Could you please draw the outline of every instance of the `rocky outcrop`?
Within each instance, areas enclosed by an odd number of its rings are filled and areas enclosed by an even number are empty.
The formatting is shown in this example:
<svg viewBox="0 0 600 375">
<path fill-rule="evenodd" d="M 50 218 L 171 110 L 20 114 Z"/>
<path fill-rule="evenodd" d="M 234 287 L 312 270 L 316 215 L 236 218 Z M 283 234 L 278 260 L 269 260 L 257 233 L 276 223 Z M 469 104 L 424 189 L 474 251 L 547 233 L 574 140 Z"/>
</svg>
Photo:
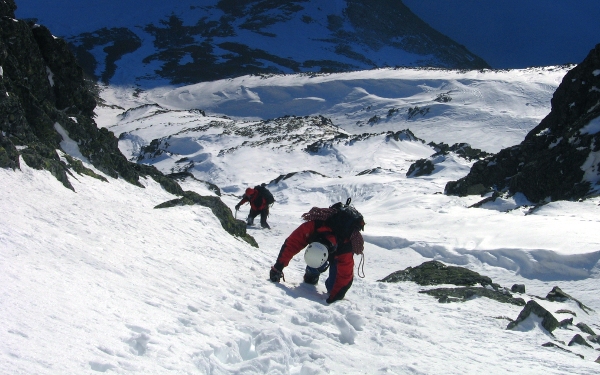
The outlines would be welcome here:
<svg viewBox="0 0 600 375">
<path fill-rule="evenodd" d="M 506 290 L 502 288 L 495 289 L 490 287 L 465 287 L 461 288 L 439 288 L 421 291 L 419 293 L 427 294 L 436 297 L 440 303 L 459 302 L 463 302 L 478 297 L 484 297 L 495 300 L 502 303 L 507 303 L 519 306 L 524 306 L 526 303 L 524 299 L 520 298 L 515 298 Z"/>
<path fill-rule="evenodd" d="M 223 228 L 229 233 L 234 236 L 242 239 L 254 247 L 258 247 L 258 245 L 253 237 L 246 233 L 246 223 L 241 220 L 236 220 L 232 214 L 228 206 L 223 203 L 218 197 L 202 196 L 194 192 L 187 191 L 183 193 L 183 197 L 163 203 L 155 207 L 157 209 L 188 205 L 199 205 L 207 207 L 211 209 L 213 213 L 219 220 Z"/>
<path fill-rule="evenodd" d="M 510 194 L 522 193 L 530 202 L 537 203 L 558 200 L 576 200 L 600 194 L 600 43 L 589 54 L 584 61 L 568 72 L 554 94 L 551 103 L 551 112 L 533 130 L 529 132 L 521 144 L 501 150 L 500 152 L 475 163 L 467 176 L 457 181 L 450 181 L 445 188 L 445 194 L 460 196 L 482 194 L 492 191 L 503 192 Z"/>
<path fill-rule="evenodd" d="M 0 168 L 20 168 L 20 157 L 29 167 L 48 170 L 67 187 L 73 189 L 68 178 L 73 172 L 99 176 L 72 158 L 63 158 L 55 151 L 68 147 L 71 153 L 76 152 L 91 162 L 97 169 L 114 178 L 119 177 L 139 186 L 139 174 L 120 152 L 114 135 L 106 129 L 99 129 L 93 119 L 96 102 L 89 83 L 84 80 L 83 72 L 64 40 L 55 37 L 43 26 L 14 19 L 15 3 L 11 0 L 3 0 L 0 5 Z"/>
<path fill-rule="evenodd" d="M 568 300 L 574 301 L 581 309 L 587 313 L 590 313 L 587 311 L 594 311 L 588 307 L 578 300 L 563 291 L 556 285 L 547 295 L 545 298 L 550 301 L 555 302 L 564 302 Z"/>
<path fill-rule="evenodd" d="M 448 266 L 438 261 L 429 261 L 415 267 L 409 267 L 404 270 L 395 272 L 378 281 L 385 282 L 390 282 L 411 281 L 424 286 L 431 285 L 450 284 L 464 286 L 473 286 L 479 284 L 482 286 L 493 285 L 492 280 L 488 277 L 462 267 L 452 266 Z"/>
<path fill-rule="evenodd" d="M 420 159 L 411 165 L 406 175 L 408 177 L 417 177 L 425 175 L 430 175 L 435 169 L 435 165 L 446 160 L 446 155 L 453 153 L 469 161 L 476 160 L 481 160 L 490 155 L 490 154 L 479 149 L 475 149 L 466 143 L 457 143 L 451 146 L 447 144 L 430 142 L 428 145 L 432 147 L 436 152 L 427 159 Z"/>
<path fill-rule="evenodd" d="M 533 314 L 542 319 L 541 325 L 545 329 L 550 333 L 560 326 L 558 320 L 547 310 L 540 305 L 534 300 L 529 300 L 515 321 L 508 323 L 507 329 L 511 330 L 517 327 Z"/>
</svg>

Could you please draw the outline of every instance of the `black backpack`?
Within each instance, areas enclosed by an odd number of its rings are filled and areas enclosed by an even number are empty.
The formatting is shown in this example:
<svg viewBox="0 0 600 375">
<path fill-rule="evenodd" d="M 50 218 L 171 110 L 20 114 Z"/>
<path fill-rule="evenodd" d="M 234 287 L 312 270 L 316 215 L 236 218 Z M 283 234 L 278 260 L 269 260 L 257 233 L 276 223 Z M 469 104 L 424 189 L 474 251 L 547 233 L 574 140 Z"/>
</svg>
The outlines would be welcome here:
<svg viewBox="0 0 600 375">
<path fill-rule="evenodd" d="M 271 192 L 266 188 L 264 182 L 263 184 L 255 186 L 254 189 L 257 190 L 262 197 L 266 199 L 267 205 L 272 205 L 275 201 L 275 200 Z"/>
<path fill-rule="evenodd" d="M 346 204 L 339 202 L 329 207 L 337 210 L 337 212 L 328 218 L 325 222 L 326 225 L 330 227 L 339 239 L 343 240 L 349 238 L 355 230 L 363 230 L 365 224 L 364 219 L 361 213 L 357 211 L 354 207 L 350 205 L 351 198 L 347 198 Z"/>
</svg>

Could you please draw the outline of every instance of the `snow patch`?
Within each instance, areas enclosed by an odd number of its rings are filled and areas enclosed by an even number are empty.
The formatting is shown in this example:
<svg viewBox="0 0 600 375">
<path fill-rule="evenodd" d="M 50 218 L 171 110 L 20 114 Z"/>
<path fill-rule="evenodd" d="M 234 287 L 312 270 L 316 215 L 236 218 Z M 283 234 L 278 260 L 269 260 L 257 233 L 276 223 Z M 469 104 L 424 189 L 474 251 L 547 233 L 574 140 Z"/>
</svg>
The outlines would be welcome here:
<svg viewBox="0 0 600 375">
<path fill-rule="evenodd" d="M 83 161 L 88 162 L 87 158 L 82 155 L 78 146 L 78 143 L 70 138 L 67 131 L 57 122 L 54 125 L 55 130 L 60 134 L 63 140 L 59 143 L 63 151 L 71 156 Z"/>
<path fill-rule="evenodd" d="M 588 134 L 592 135 L 597 134 L 600 130 L 600 117 L 595 117 L 597 118 L 592 119 L 588 124 L 581 129 L 580 133 L 583 134 Z"/>
<path fill-rule="evenodd" d="M 592 74 L 595 76 L 596 76 L 600 75 L 600 69 L 595 69 L 597 70 L 594 70 Z"/>
<path fill-rule="evenodd" d="M 48 79 L 51 86 L 52 87 L 54 87 L 54 82 L 53 77 L 54 75 L 50 68 L 47 66 L 46 65 L 46 70 Z"/>
</svg>

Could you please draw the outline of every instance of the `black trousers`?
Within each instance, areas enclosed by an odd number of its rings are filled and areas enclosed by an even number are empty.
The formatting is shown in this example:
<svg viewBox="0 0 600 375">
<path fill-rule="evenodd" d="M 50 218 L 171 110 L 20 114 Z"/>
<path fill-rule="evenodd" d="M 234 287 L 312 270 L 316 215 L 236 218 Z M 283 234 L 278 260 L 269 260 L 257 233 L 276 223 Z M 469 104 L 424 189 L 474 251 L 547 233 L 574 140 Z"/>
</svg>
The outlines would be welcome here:
<svg viewBox="0 0 600 375">
<path fill-rule="evenodd" d="M 251 208 L 247 219 L 247 223 L 248 225 L 252 225 L 254 221 L 254 218 L 260 214 L 261 216 L 261 226 L 264 227 L 270 227 L 267 223 L 267 218 L 269 214 L 269 209 L 268 207 L 262 210 L 254 210 Z"/>
</svg>

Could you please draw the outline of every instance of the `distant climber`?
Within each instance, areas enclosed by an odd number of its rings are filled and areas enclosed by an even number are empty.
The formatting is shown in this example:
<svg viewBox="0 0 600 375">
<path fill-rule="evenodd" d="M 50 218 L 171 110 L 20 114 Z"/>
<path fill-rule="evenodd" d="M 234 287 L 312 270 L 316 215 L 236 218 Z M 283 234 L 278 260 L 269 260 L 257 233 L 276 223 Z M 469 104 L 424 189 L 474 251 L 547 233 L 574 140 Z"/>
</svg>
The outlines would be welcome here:
<svg viewBox="0 0 600 375">
<path fill-rule="evenodd" d="M 330 303 L 343 299 L 352 284 L 354 275 L 354 254 L 363 255 L 364 241 L 360 231 L 364 229 L 365 223 L 363 217 L 350 203 L 350 197 L 345 204 L 339 202 L 327 208 L 314 207 L 308 212 L 302 215 L 302 219 L 306 221 L 291 233 L 282 246 L 276 261 L 270 271 L 270 280 L 274 282 L 285 281 L 283 270 L 294 256 L 306 247 L 305 259 L 307 263 L 304 276 L 304 282 L 314 285 L 318 283 L 320 274 L 329 269 L 329 275 L 324 284 L 329 294 L 325 302 Z"/>
<path fill-rule="evenodd" d="M 238 211 L 242 205 L 249 201 L 250 205 L 250 211 L 246 220 L 247 225 L 253 225 L 255 216 L 261 215 L 261 219 L 260 223 L 262 228 L 271 229 L 267 222 L 267 218 L 269 214 L 269 208 L 275 201 L 270 191 L 263 184 L 253 187 L 255 188 L 247 188 L 240 202 L 235 206 L 235 210 Z"/>
</svg>

